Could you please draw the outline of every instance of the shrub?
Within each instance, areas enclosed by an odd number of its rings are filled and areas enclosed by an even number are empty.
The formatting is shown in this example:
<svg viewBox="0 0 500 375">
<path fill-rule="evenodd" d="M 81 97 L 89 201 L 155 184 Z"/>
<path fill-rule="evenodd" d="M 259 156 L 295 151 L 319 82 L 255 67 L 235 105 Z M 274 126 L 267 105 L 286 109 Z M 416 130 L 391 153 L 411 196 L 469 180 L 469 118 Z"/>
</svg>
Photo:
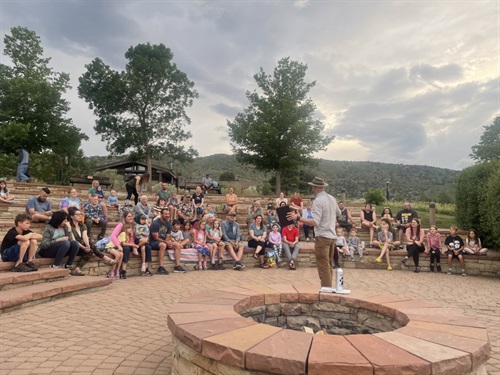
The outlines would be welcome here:
<svg viewBox="0 0 500 375">
<path fill-rule="evenodd" d="M 364 196 L 365 200 L 365 203 L 368 203 L 373 204 L 378 206 L 384 203 L 386 199 L 385 200 L 384 194 L 381 189 L 371 189 L 366 192 Z"/>
</svg>

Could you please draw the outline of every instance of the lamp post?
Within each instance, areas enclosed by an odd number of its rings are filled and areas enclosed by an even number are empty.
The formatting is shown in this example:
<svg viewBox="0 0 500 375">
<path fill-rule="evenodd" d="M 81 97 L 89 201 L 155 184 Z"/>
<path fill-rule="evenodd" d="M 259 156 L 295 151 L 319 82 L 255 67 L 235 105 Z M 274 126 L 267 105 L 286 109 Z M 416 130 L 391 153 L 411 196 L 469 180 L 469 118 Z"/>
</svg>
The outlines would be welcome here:
<svg viewBox="0 0 500 375">
<path fill-rule="evenodd" d="M 386 181 L 386 198 L 388 202 L 389 200 L 389 187 L 390 181 Z"/>
</svg>

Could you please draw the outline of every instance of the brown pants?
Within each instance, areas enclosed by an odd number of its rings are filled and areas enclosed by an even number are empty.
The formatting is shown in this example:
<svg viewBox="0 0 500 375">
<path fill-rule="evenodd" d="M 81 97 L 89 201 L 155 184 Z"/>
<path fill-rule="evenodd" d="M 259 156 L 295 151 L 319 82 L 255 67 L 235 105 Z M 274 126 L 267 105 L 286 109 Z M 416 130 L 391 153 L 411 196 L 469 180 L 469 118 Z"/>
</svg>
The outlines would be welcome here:
<svg viewBox="0 0 500 375">
<path fill-rule="evenodd" d="M 316 236 L 315 241 L 315 253 L 318 272 L 322 287 L 332 287 L 333 271 L 332 260 L 334 256 L 336 240 L 323 237 Z"/>
</svg>

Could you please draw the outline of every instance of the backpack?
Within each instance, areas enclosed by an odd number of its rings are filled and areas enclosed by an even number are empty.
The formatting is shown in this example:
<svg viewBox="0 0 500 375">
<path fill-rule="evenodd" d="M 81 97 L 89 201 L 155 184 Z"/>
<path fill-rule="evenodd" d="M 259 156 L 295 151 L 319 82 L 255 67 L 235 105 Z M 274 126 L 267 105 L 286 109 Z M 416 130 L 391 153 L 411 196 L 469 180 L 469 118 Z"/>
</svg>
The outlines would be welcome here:
<svg viewBox="0 0 500 375">
<path fill-rule="evenodd" d="M 128 182 L 132 180 L 137 176 L 133 175 L 126 175 L 128 176 L 124 176 L 124 182 Z"/>
<path fill-rule="evenodd" d="M 95 243 L 96 248 L 101 251 L 105 250 L 106 246 L 110 241 L 111 240 L 107 237 L 105 237 Z"/>
</svg>

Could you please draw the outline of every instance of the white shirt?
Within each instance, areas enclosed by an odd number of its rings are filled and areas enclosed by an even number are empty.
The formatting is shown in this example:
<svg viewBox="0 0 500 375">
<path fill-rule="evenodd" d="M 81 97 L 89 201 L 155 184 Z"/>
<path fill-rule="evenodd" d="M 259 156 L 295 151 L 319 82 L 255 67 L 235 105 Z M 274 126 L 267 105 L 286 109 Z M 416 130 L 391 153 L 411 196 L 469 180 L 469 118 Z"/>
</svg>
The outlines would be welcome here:
<svg viewBox="0 0 500 375">
<path fill-rule="evenodd" d="M 323 191 L 316 195 L 313 203 L 312 212 L 313 219 L 316 225 L 315 228 L 315 235 L 331 239 L 336 239 L 336 219 L 337 215 L 340 215 L 340 210 L 335 198 Z"/>
</svg>

